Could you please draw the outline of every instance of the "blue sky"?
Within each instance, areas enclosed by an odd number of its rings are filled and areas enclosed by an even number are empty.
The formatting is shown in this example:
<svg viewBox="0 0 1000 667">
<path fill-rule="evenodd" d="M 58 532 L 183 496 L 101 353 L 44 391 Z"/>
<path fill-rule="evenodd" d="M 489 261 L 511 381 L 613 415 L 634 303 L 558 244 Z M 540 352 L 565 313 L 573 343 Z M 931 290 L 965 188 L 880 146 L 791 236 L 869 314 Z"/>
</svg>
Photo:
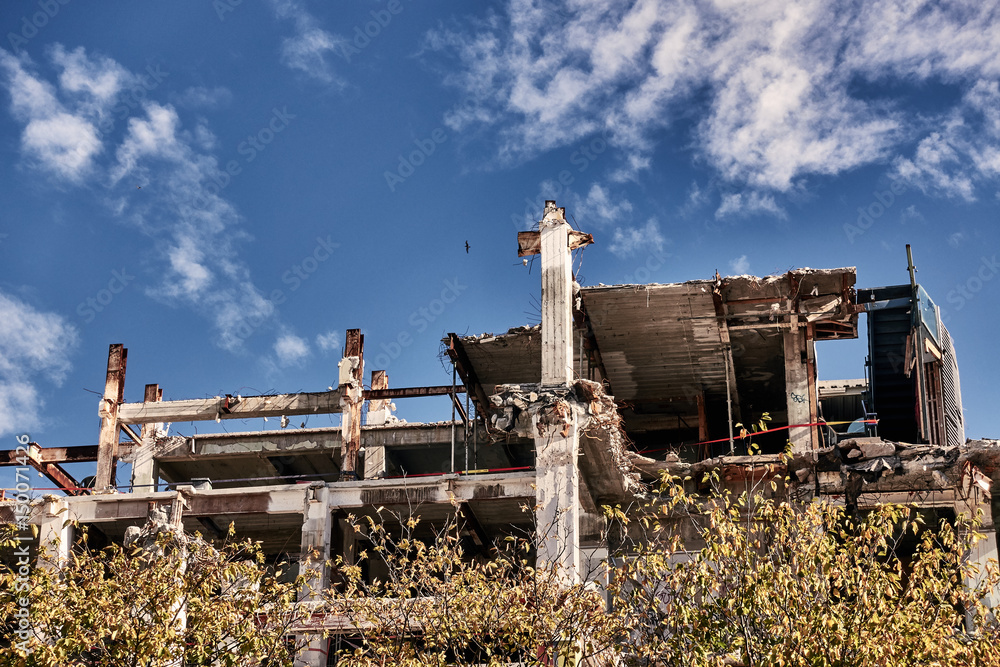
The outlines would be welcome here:
<svg viewBox="0 0 1000 667">
<path fill-rule="evenodd" d="M 764 275 L 799 267 L 857 266 L 860 287 L 906 283 L 905 243 L 912 243 L 921 282 L 942 307 L 958 349 L 969 437 L 998 436 L 993 416 L 1000 237 L 1000 34 L 997 3 L 693 2 L 415 2 L 410 0 L 334 3 L 295 0 L 146 3 L 10 2 L 0 10 L 0 434 L 11 448 L 18 432 L 48 446 L 94 443 L 98 433 L 97 403 L 110 342 L 130 348 L 125 400 L 141 400 L 144 383 L 158 382 L 169 399 L 240 393 L 322 390 L 334 381 L 345 328 L 363 328 L 368 369 L 386 368 L 393 387 L 448 383 L 451 371 L 438 359 L 442 334 L 499 331 L 537 319 L 538 270 L 517 260 L 514 234 L 541 215 L 543 199 L 554 198 L 596 242 L 583 256 L 581 283 L 671 282 L 737 273 Z M 821 378 L 862 377 L 864 344 L 830 342 L 820 346 Z M 399 401 L 401 417 L 412 420 L 448 418 L 445 402 Z M 274 423 L 227 424 L 228 429 L 277 428 Z M 194 433 L 193 424 L 175 424 L 175 432 Z"/>
</svg>

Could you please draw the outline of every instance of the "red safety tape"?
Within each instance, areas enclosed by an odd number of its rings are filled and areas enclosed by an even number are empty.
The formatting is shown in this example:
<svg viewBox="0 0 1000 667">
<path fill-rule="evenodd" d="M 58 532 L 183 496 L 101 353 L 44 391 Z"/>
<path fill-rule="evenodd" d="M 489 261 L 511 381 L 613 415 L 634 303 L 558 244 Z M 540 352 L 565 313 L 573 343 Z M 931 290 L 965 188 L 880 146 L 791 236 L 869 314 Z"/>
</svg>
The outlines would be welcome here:
<svg viewBox="0 0 1000 667">
<path fill-rule="evenodd" d="M 733 439 L 743 440 L 752 436 L 761 434 L 777 432 L 794 428 L 803 428 L 817 426 L 828 426 L 838 424 L 844 424 L 855 423 L 852 421 L 841 421 L 837 422 L 822 422 L 799 424 L 770 428 L 766 430 L 753 432 L 746 432 L 746 435 L 734 435 Z M 730 441 L 728 436 L 726 438 L 680 445 L 679 446 L 691 447 Z M 664 451 L 672 447 L 667 445 L 666 447 L 652 448 L 639 451 L 637 453 L 641 454 L 652 452 Z M 871 420 L 861 420 L 865 424 L 878 424 L 878 419 Z"/>
</svg>

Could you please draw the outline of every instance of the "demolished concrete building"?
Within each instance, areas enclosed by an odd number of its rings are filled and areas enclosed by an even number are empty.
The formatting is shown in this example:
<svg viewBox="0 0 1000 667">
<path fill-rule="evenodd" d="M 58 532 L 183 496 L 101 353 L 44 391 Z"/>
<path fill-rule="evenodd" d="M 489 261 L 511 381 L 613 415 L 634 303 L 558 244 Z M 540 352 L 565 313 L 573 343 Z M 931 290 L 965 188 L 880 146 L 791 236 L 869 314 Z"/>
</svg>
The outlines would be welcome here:
<svg viewBox="0 0 1000 667">
<path fill-rule="evenodd" d="M 130 528 L 144 524 L 151 507 L 172 507 L 184 529 L 219 537 L 232 522 L 238 535 L 259 540 L 271 559 L 293 561 L 310 550 L 351 560 L 359 547 L 346 515 L 373 515 L 378 507 L 419 515 L 432 524 L 459 510 L 470 549 L 486 553 L 498 537 L 535 531 L 538 561 L 558 564 L 570 577 L 582 578 L 607 556 L 601 505 L 626 504 L 665 470 L 698 483 L 701 473 L 717 469 L 725 482 L 788 476 L 794 498 L 822 497 L 860 508 L 893 501 L 949 513 L 984 509 L 986 539 L 973 559 L 996 557 L 997 545 L 991 510 L 991 483 L 1000 473 L 1000 448 L 995 441 L 965 442 L 955 347 L 931 298 L 913 281 L 899 286 L 858 289 L 855 268 L 794 270 L 772 277 L 720 277 L 670 284 L 579 286 L 572 273 L 572 252 L 594 241 L 568 224 L 563 210 L 550 201 L 537 230 L 518 234 L 518 256 L 541 255 L 542 323 L 494 335 L 448 336 L 442 341 L 457 380 L 446 386 L 390 388 L 384 371 L 374 370 L 365 389 L 364 336 L 349 329 L 336 387 L 313 393 L 163 401 L 160 387 L 147 384 L 142 402 L 124 402 L 127 349 L 111 345 L 97 445 L 80 447 L 27 446 L 24 452 L 0 452 L 0 463 L 29 462 L 65 492 L 35 501 L 31 521 L 40 527 L 40 542 L 58 544 L 57 556 L 65 558 L 74 541 L 68 515 L 111 543 L 122 541 Z M 164 424 L 174 422 L 289 417 L 341 413 L 341 426 L 181 436 L 165 434 Z M 862 379 L 819 381 L 816 342 L 858 338 L 860 315 L 868 316 L 869 357 Z M 405 423 L 393 417 L 392 399 L 450 395 L 454 418 L 436 423 Z M 93 484 L 79 484 L 61 465 L 95 460 Z M 749 452 L 739 424 L 757 423 L 767 413 L 768 430 L 753 435 L 760 452 Z M 313 638 L 301 664 L 326 665 L 326 640 Z M 117 464 L 131 463 L 130 485 L 116 486 Z"/>
</svg>

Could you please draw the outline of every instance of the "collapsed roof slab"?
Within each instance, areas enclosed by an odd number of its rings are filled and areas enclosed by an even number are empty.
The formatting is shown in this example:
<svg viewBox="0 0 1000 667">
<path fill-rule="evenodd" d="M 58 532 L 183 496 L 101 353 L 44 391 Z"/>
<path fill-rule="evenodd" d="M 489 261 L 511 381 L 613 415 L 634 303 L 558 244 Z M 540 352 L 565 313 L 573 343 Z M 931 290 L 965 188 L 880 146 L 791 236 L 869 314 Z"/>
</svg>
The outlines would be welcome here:
<svg viewBox="0 0 1000 667">
<path fill-rule="evenodd" d="M 461 342 L 465 353 L 482 387 L 487 395 L 493 394 L 497 385 L 539 383 L 541 376 L 541 347 L 542 343 L 540 326 L 515 327 L 502 334 L 486 334 L 462 337 Z"/>
<path fill-rule="evenodd" d="M 781 338 L 773 335 L 778 329 L 828 322 L 840 324 L 844 337 L 857 337 L 857 314 L 852 307 L 852 293 L 856 278 L 855 268 L 817 270 L 806 268 L 763 278 L 740 276 L 666 284 L 599 286 L 581 288 L 582 302 L 601 353 L 608 380 L 617 400 L 631 401 L 694 398 L 701 390 L 708 394 L 725 394 L 724 349 L 731 343 L 734 355 L 752 355 L 760 340 L 771 342 L 758 358 L 747 358 L 748 362 L 773 358 Z M 734 332 L 742 332 L 739 340 L 727 341 Z"/>
<path fill-rule="evenodd" d="M 709 281 L 693 281 L 687 283 L 668 285 L 599 286 L 581 289 L 583 304 L 597 343 L 612 391 L 618 401 L 639 401 L 684 398 L 694 402 L 700 393 L 726 395 L 726 371 L 719 325 L 713 298 L 713 283 Z"/>
<path fill-rule="evenodd" d="M 783 329 L 808 327 L 816 340 L 857 337 L 857 315 L 852 302 L 857 269 L 849 267 L 833 269 L 801 269 L 763 278 L 740 276 L 668 284 L 583 286 L 579 291 L 590 342 L 596 346 L 605 378 L 616 401 L 632 404 L 623 414 L 629 431 L 664 429 L 663 419 L 679 420 L 697 430 L 699 400 L 722 407 L 732 398 L 735 418 L 739 419 L 743 395 L 758 397 L 753 407 L 759 414 L 762 403 L 775 404 L 774 413 L 784 408 Z M 488 394 L 498 385 L 537 383 L 541 373 L 541 336 L 540 327 L 519 327 L 498 335 L 467 336 L 461 339 L 471 365 Z M 582 369 L 578 348 L 573 368 Z"/>
</svg>

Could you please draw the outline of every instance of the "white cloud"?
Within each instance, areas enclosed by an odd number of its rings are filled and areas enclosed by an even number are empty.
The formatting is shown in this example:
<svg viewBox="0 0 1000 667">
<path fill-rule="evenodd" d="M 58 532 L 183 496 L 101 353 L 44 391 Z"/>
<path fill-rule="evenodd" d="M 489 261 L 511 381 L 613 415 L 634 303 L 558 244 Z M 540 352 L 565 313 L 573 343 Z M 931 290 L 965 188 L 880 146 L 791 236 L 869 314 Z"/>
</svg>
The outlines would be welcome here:
<svg viewBox="0 0 1000 667">
<path fill-rule="evenodd" d="M 152 259 L 162 261 L 161 282 L 146 293 L 172 305 L 188 305 L 209 319 L 215 329 L 214 341 L 227 350 L 239 349 L 244 339 L 274 316 L 274 305 L 255 288 L 248 266 L 238 258 L 238 244 L 247 238 L 240 230 L 240 216 L 232 204 L 220 195 L 221 170 L 215 157 L 206 152 L 216 145 L 215 138 L 203 122 L 186 131 L 175 107 L 148 100 L 129 121 L 118 149 L 108 152 L 97 126 L 111 108 L 124 86 L 140 80 L 111 59 L 88 54 L 81 47 L 69 52 L 57 44 L 49 53 L 59 73 L 54 84 L 36 74 L 28 57 L 16 58 L 0 48 L 0 71 L 11 94 L 11 113 L 25 125 L 21 144 L 26 160 L 71 182 L 98 181 L 118 192 L 109 203 L 113 212 L 154 240 Z M 190 90 L 182 97 L 205 104 L 225 97 L 227 90 Z M 99 165 L 97 156 L 113 152 L 111 165 Z M 142 196 L 136 196 L 136 185 L 143 185 Z"/>
<path fill-rule="evenodd" d="M 966 238 L 966 234 L 962 232 L 955 232 L 948 236 L 947 240 L 950 246 L 954 248 L 959 248 Z"/>
<path fill-rule="evenodd" d="M 123 88 L 133 79 L 132 75 L 114 60 L 101 56 L 88 56 L 83 46 L 67 53 L 62 45 L 56 44 L 52 50 L 52 60 L 62 70 L 59 76 L 60 90 L 72 99 L 78 112 L 93 117 L 100 117 L 107 113 Z"/>
<path fill-rule="evenodd" d="M 978 185 L 997 178 L 1000 174 L 1000 86 L 997 81 L 984 81 L 980 80 L 965 94 L 960 105 L 951 111 L 940 123 L 940 128 L 920 141 L 912 157 L 900 157 L 895 160 L 894 167 L 896 177 L 924 191 L 966 201 L 976 201 Z"/>
<path fill-rule="evenodd" d="M 171 98 L 177 106 L 194 109 L 213 109 L 226 106 L 231 103 L 233 96 L 228 88 L 221 86 L 216 86 L 211 88 L 203 86 L 187 87 L 187 89 Z"/>
<path fill-rule="evenodd" d="M 290 333 L 284 333 L 278 337 L 274 345 L 274 350 L 281 366 L 292 366 L 300 364 L 308 357 L 310 353 L 308 343 L 302 338 Z"/>
<path fill-rule="evenodd" d="M 901 222 L 905 223 L 910 221 L 921 222 L 925 221 L 923 214 L 917 209 L 915 205 L 910 205 L 903 210 L 900 216 Z"/>
<path fill-rule="evenodd" d="M 749 273 L 750 265 L 746 254 L 744 254 L 739 257 L 729 261 L 729 266 L 731 271 L 736 275 L 744 275 Z"/>
<path fill-rule="evenodd" d="M 638 250 L 661 251 L 666 241 L 660 231 L 658 222 L 651 217 L 643 227 L 619 227 L 614 230 L 613 237 L 609 249 L 613 254 L 621 258 L 635 254 Z"/>
<path fill-rule="evenodd" d="M 295 35 L 287 38 L 282 42 L 281 61 L 285 66 L 327 83 L 341 83 L 328 60 L 329 54 L 345 47 L 346 40 L 319 27 L 318 20 L 297 0 L 271 0 L 277 18 L 291 21 L 295 27 Z"/>
<path fill-rule="evenodd" d="M 908 158 L 898 158 L 895 163 L 896 175 L 902 180 L 919 187 L 924 191 L 935 191 L 949 197 L 971 201 L 975 199 L 975 188 L 970 173 L 963 166 L 963 157 L 960 151 L 949 139 L 954 139 L 954 133 L 946 133 L 947 137 L 935 132 L 920 142 L 912 159 Z"/>
<path fill-rule="evenodd" d="M 792 192 L 809 176 L 837 174 L 883 160 L 924 138 L 916 111 L 905 100 L 858 95 L 856 83 L 914 83 L 936 78 L 965 90 L 994 85 L 1000 76 L 1000 36 L 993 10 L 986 5 L 959 2 L 929 7 L 927 3 L 878 0 L 858 5 L 847 0 L 764 0 L 755 3 L 661 0 L 538 3 L 525 0 L 508 0 L 501 11 L 468 29 L 437 28 L 426 35 L 425 50 L 456 55 L 461 66 L 450 70 L 444 81 L 462 91 L 462 99 L 445 118 L 454 130 L 486 125 L 500 160 L 522 161 L 602 131 L 611 138 L 621 163 L 612 173 L 618 181 L 646 167 L 662 132 L 680 118 L 700 117 L 691 137 L 693 151 L 729 183 L 766 192 Z M 970 153 L 973 172 L 1000 175 L 1000 148 Z M 976 125 L 1000 126 L 1000 114 L 987 88 Z M 962 197 L 961 182 L 943 184 Z"/>
<path fill-rule="evenodd" d="M 40 426 L 39 414 L 43 405 L 37 385 L 40 376 L 57 385 L 62 383 L 70 367 L 68 355 L 77 342 L 77 331 L 58 314 L 42 312 L 16 298 L 0 291 L 0 435 L 29 431 Z"/>
<path fill-rule="evenodd" d="M 122 88 L 131 76 L 120 65 L 109 59 L 97 56 L 89 57 L 82 47 L 68 53 L 60 44 L 51 49 L 52 62 L 62 71 L 59 76 L 60 90 L 32 72 L 33 64 L 27 56 L 17 58 L 0 48 L 0 71 L 5 73 L 6 84 L 11 97 L 11 109 L 14 116 L 25 123 L 21 144 L 23 154 L 29 162 L 70 182 L 79 182 L 93 170 L 95 158 L 104 150 L 96 123 L 107 114 Z M 60 91 L 65 101 L 60 100 Z"/>
<path fill-rule="evenodd" d="M 317 347 L 323 352 L 332 352 L 339 353 L 341 349 L 341 342 L 339 332 L 335 331 L 331 331 L 324 334 L 317 335 L 316 340 Z"/>
<path fill-rule="evenodd" d="M 68 180 L 79 180 L 90 167 L 93 159 L 103 148 L 94 125 L 78 117 L 62 112 L 58 112 L 48 117 L 32 119 L 25 128 L 22 138 L 22 148 L 28 155 L 32 156 L 45 167 Z"/>
<path fill-rule="evenodd" d="M 732 193 L 723 195 L 720 205 L 715 214 L 716 219 L 732 216 L 744 217 L 754 215 L 769 214 L 781 219 L 787 218 L 785 211 L 778 206 L 773 196 L 769 194 L 765 195 L 755 191 L 745 193 Z"/>
<path fill-rule="evenodd" d="M 116 152 L 117 163 L 111 170 L 111 184 L 135 181 L 149 183 L 142 191 L 149 196 L 126 203 L 121 213 L 159 241 L 158 247 L 166 265 L 160 284 L 147 291 L 150 295 L 170 303 L 183 303 L 192 306 L 211 320 L 218 334 L 216 341 L 223 348 L 233 350 L 240 348 L 243 340 L 274 315 L 274 307 L 254 285 L 249 268 L 239 259 L 236 244 L 246 237 L 239 230 L 240 216 L 231 203 L 221 197 L 214 181 L 221 172 L 216 159 L 196 149 L 198 132 L 193 135 L 182 131 L 179 115 L 172 106 L 148 102 L 144 106 L 145 115 L 131 118 L 126 136 Z"/>
<path fill-rule="evenodd" d="M 603 223 L 612 222 L 620 222 L 623 217 L 627 217 L 632 212 L 632 203 L 621 196 L 611 196 L 607 189 L 596 183 L 591 186 L 585 198 L 574 206 L 574 210 L 578 211 L 581 217 L 585 216 L 590 220 Z"/>
<path fill-rule="evenodd" d="M 116 152 L 117 164 L 111 173 L 112 182 L 118 182 L 127 173 L 134 170 L 139 160 L 148 157 L 170 160 L 184 159 L 185 148 L 176 135 L 180 119 L 173 107 L 160 105 L 154 102 L 144 104 L 145 118 L 133 117 L 129 119 L 127 135 Z"/>
</svg>

